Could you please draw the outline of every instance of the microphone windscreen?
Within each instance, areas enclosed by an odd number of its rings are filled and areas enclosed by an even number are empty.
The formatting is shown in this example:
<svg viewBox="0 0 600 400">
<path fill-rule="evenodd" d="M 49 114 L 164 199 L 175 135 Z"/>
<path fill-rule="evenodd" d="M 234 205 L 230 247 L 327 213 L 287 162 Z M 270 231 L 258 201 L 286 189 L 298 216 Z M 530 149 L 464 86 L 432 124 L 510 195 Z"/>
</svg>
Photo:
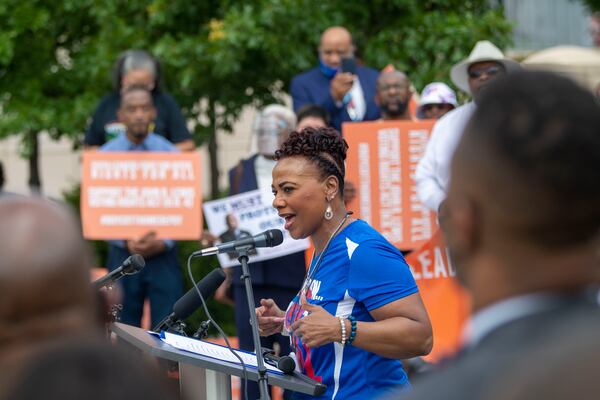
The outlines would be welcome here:
<svg viewBox="0 0 600 400">
<path fill-rule="evenodd" d="M 173 312 L 177 319 L 184 319 L 190 316 L 197 308 L 201 306 L 202 302 L 195 289 L 193 286 L 189 291 L 176 302 L 173 307 Z M 226 276 L 224 270 L 220 268 L 217 268 L 204 277 L 196 286 L 198 288 L 205 300 L 212 295 L 225 280 Z"/>
<path fill-rule="evenodd" d="M 131 272 L 138 272 L 142 270 L 145 266 L 145 261 L 143 257 L 141 255 L 137 254 L 133 254 L 131 257 Z"/>
<path fill-rule="evenodd" d="M 281 230 L 275 229 L 271 229 L 267 231 L 267 238 L 268 236 L 267 243 L 268 241 L 267 247 L 274 247 L 280 245 L 283 241 L 283 234 Z"/>
<path fill-rule="evenodd" d="M 296 366 L 293 358 L 289 356 L 281 356 L 277 364 L 279 365 L 277 365 L 280 370 L 286 374 L 292 374 L 294 371 Z"/>
</svg>

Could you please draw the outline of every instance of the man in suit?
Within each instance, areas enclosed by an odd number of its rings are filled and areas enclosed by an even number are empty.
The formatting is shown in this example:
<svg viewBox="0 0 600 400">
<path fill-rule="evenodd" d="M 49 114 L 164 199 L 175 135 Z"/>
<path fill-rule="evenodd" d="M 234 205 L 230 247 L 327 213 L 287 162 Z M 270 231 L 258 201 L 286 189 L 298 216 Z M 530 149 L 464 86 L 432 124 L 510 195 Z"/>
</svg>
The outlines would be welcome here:
<svg viewBox="0 0 600 400">
<path fill-rule="evenodd" d="M 600 109 L 592 94 L 566 78 L 547 73 L 521 71 L 498 79 L 487 87 L 460 141 L 451 164 L 451 176 L 447 200 L 448 214 L 441 222 L 458 279 L 471 294 L 473 314 L 467 325 L 463 350 L 444 370 L 415 383 L 415 390 L 407 397 L 413 399 L 480 399 L 497 383 L 508 385 L 501 376 L 527 358 L 526 354 L 554 336 L 565 336 L 565 328 L 582 329 L 581 321 L 587 321 L 587 326 L 597 326 L 600 315 L 595 299 L 588 298 L 587 291 L 599 279 L 598 244 L 600 240 L 600 170 L 596 167 L 600 150 Z"/>
<path fill-rule="evenodd" d="M 252 236 L 250 232 L 239 228 L 239 224 L 235 214 L 231 213 L 226 215 L 225 222 L 226 220 L 227 230 L 220 234 L 219 238 L 222 243 L 233 241 L 242 238 Z M 237 259 L 239 253 L 235 252 L 227 253 L 230 259 Z M 256 249 L 253 248 L 248 251 L 248 255 L 258 254 L 257 253 Z"/>
<path fill-rule="evenodd" d="M 318 51 L 319 55 L 319 66 L 294 77 L 291 83 L 291 93 L 295 113 L 303 106 L 307 104 L 316 104 L 326 109 L 331 118 L 331 126 L 340 131 L 343 122 L 354 121 L 366 121 L 377 120 L 380 116 L 378 107 L 374 100 L 378 75 L 376 70 L 357 65 L 354 71 L 343 71 L 342 59 L 354 57 L 355 48 L 350 32 L 343 27 L 335 26 L 329 28 L 322 34 Z"/>
</svg>

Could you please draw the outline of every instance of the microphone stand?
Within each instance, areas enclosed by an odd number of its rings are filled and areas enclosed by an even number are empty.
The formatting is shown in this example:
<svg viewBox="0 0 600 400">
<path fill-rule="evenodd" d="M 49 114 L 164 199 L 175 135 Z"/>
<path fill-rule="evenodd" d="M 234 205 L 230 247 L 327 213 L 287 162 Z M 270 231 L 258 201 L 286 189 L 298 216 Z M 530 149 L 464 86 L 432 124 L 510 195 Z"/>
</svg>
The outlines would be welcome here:
<svg viewBox="0 0 600 400">
<path fill-rule="evenodd" d="M 238 253 L 238 261 L 240 262 L 242 269 L 241 279 L 244 281 L 250 315 L 250 319 L 256 356 L 257 357 L 258 381 L 261 400 L 270 400 L 268 389 L 267 377 L 266 376 L 267 370 L 265 363 L 259 336 L 258 327 L 254 304 L 254 298 L 250 274 L 248 266 L 248 252 L 254 247 L 251 245 L 249 246 L 244 246 L 235 249 Z"/>
</svg>

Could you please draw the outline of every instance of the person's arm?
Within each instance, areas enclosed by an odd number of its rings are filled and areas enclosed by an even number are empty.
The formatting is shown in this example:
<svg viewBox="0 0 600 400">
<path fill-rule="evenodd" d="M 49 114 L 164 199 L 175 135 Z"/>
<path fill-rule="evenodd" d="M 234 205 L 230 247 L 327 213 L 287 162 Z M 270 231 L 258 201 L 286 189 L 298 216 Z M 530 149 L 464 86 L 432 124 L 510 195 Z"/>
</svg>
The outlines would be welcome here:
<svg viewBox="0 0 600 400">
<path fill-rule="evenodd" d="M 285 315 L 285 311 L 281 310 L 274 301 L 273 299 L 261 299 L 260 302 L 261 306 L 256 308 L 255 309 L 258 325 L 259 334 L 262 336 L 267 336 L 278 333 L 281 333 L 284 325 Z"/>
<path fill-rule="evenodd" d="M 183 152 L 188 151 L 193 151 L 196 149 L 194 141 L 191 139 L 187 140 L 185 140 L 181 142 L 175 143 L 175 145 L 179 150 Z"/>
<path fill-rule="evenodd" d="M 103 98 L 98 104 L 93 114 L 89 125 L 85 132 L 84 143 L 84 150 L 92 150 L 104 144 L 106 140 L 105 125 L 111 120 L 108 116 L 110 112 L 111 94 Z M 112 118 L 116 118 L 116 115 Z"/>
<path fill-rule="evenodd" d="M 159 113 L 165 113 L 164 117 L 167 123 L 166 127 L 168 136 L 172 143 L 181 151 L 195 151 L 195 144 L 191 135 L 187 127 L 186 121 L 179 106 L 174 98 L 167 93 L 162 93 L 163 98 L 164 109 L 159 110 Z"/>
<path fill-rule="evenodd" d="M 402 298 L 370 311 L 371 316 L 376 320 L 372 322 L 357 321 L 356 336 L 352 345 L 387 358 L 402 359 L 425 355 L 431 351 L 433 343 L 431 324 L 419 294 L 415 293 L 406 297 Z M 339 318 L 335 317 L 319 306 L 304 302 L 302 308 L 310 314 L 299 320 L 292 326 L 294 334 L 302 336 L 303 343 L 310 348 L 318 347 L 333 342 L 340 342 L 342 338 L 341 327 Z M 343 319 L 346 327 L 346 338 L 350 336 L 351 322 L 347 319 Z"/>
<path fill-rule="evenodd" d="M 158 239 L 155 232 L 151 231 L 139 239 L 135 240 L 128 240 L 126 243 L 128 249 L 131 254 L 139 254 L 145 258 L 150 258 L 171 249 L 175 246 L 175 241 L 167 239 Z"/>
<path fill-rule="evenodd" d="M 352 254 L 348 280 L 348 295 L 364 306 L 375 321 L 357 321 L 356 337 L 352 345 L 362 348 L 384 357 L 395 358 L 408 358 L 428 354 L 432 346 L 432 334 L 431 325 L 414 280 L 407 265 L 401 255 L 388 244 L 374 240 L 368 240 L 359 244 Z M 309 347 L 316 347 L 333 342 L 339 342 L 343 334 L 339 318 L 330 314 L 320 306 L 309 304 L 301 299 L 302 308 L 310 314 L 295 322 L 292 327 L 294 334 L 302 336 L 302 342 Z M 345 313 L 342 317 L 349 337 L 351 324 Z"/>
<path fill-rule="evenodd" d="M 316 101 L 314 97 L 310 93 L 310 88 L 300 80 L 298 76 L 292 80 L 290 87 L 290 93 L 292 97 L 294 111 L 296 112 L 305 105 L 310 104 L 315 104 L 320 106 L 327 110 L 332 120 L 339 116 L 339 115 L 343 110 L 343 105 L 340 103 L 336 104 L 336 100 L 332 97 L 329 85 L 326 89 L 327 90 L 327 94 L 322 101 Z"/>
<path fill-rule="evenodd" d="M 440 130 L 444 127 L 438 123 L 434 125 L 430 139 L 428 143 L 424 154 L 417 166 L 415 174 L 416 188 L 417 194 L 420 200 L 426 207 L 437 213 L 441 204 L 446 197 L 446 192 L 441 186 L 437 175 L 438 163 L 436 156 L 437 148 L 439 144 Z"/>
</svg>

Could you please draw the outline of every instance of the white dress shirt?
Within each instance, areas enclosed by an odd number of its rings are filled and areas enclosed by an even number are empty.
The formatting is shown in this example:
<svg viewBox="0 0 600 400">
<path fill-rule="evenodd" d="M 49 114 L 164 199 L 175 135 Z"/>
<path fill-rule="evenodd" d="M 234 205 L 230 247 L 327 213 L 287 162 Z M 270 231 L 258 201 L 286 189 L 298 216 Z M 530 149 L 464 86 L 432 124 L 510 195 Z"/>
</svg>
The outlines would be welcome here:
<svg viewBox="0 0 600 400">
<path fill-rule="evenodd" d="M 464 343 L 466 348 L 472 347 L 479 343 L 483 338 L 496 329 L 503 325 L 520 318 L 553 308 L 561 301 L 561 297 L 554 293 L 535 293 L 512 297 L 495 303 L 482 309 L 473 315 L 466 324 L 462 334 Z"/>
<path fill-rule="evenodd" d="M 470 102 L 451 111 L 438 120 L 434 126 L 423 157 L 418 164 L 415 175 L 417 192 L 420 201 L 436 213 L 441 203 L 446 198 L 448 185 L 450 177 L 450 163 L 465 128 L 476 108 L 475 103 Z"/>
</svg>

